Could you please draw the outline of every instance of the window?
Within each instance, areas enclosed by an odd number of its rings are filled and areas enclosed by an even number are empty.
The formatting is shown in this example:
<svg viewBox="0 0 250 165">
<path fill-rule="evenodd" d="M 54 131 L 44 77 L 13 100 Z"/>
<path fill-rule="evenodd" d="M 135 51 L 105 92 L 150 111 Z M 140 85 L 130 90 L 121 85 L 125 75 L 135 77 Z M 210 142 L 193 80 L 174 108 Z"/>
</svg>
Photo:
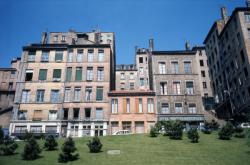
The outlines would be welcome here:
<svg viewBox="0 0 250 165">
<path fill-rule="evenodd" d="M 23 90 L 22 93 L 22 98 L 21 102 L 24 103 L 28 103 L 29 101 L 30 94 L 30 90 Z"/>
<path fill-rule="evenodd" d="M 111 102 L 111 111 L 113 114 L 116 113 L 114 114 L 118 113 L 118 100 L 116 99 L 112 99 Z"/>
<path fill-rule="evenodd" d="M 82 79 L 82 67 L 76 67 L 76 71 L 75 80 L 77 81 L 81 81 Z"/>
<path fill-rule="evenodd" d="M 123 90 L 125 90 L 125 83 L 121 83 L 120 85 L 120 89 Z"/>
<path fill-rule="evenodd" d="M 192 103 L 191 103 L 189 104 L 188 105 L 188 113 L 193 113 L 191 114 L 196 113 L 196 104 Z"/>
<path fill-rule="evenodd" d="M 9 90 L 12 90 L 13 88 L 13 82 L 9 82 L 8 87 Z"/>
<path fill-rule="evenodd" d="M 186 93 L 189 94 L 194 94 L 194 88 L 193 81 L 187 81 L 186 84 Z"/>
<path fill-rule="evenodd" d="M 160 82 L 160 94 L 162 95 L 166 95 L 167 93 L 167 82 Z"/>
<path fill-rule="evenodd" d="M 78 51 L 77 49 L 77 56 L 76 61 L 78 62 L 82 62 L 83 60 L 83 49 L 79 49 Z"/>
<path fill-rule="evenodd" d="M 93 68 L 91 67 L 87 67 L 87 81 L 92 81 L 93 79 Z"/>
<path fill-rule="evenodd" d="M 25 133 L 27 130 L 27 126 L 15 126 L 15 133 Z"/>
<path fill-rule="evenodd" d="M 98 52 L 98 61 L 100 62 L 104 61 L 104 50 L 103 49 L 99 49 Z"/>
<path fill-rule="evenodd" d="M 143 74 L 143 67 L 139 67 L 139 73 L 142 74 Z"/>
<path fill-rule="evenodd" d="M 169 104 L 167 103 L 162 103 L 161 106 L 161 112 L 162 114 L 166 114 L 170 113 L 169 106 Z"/>
<path fill-rule="evenodd" d="M 66 40 L 66 38 L 63 34 L 62 36 L 62 42 L 65 42 Z"/>
<path fill-rule="evenodd" d="M 177 74 L 179 73 L 179 68 L 178 61 L 175 61 L 171 62 L 171 67 L 172 73 Z"/>
<path fill-rule="evenodd" d="M 206 77 L 205 72 L 206 71 L 201 71 L 201 75 L 202 77 Z"/>
<path fill-rule="evenodd" d="M 35 61 L 36 52 L 34 51 L 29 51 L 28 54 L 28 61 L 31 62 Z"/>
<path fill-rule="evenodd" d="M 42 80 L 46 80 L 47 76 L 47 69 L 40 69 L 39 72 L 39 80 L 44 81 Z"/>
<path fill-rule="evenodd" d="M 103 99 L 103 87 L 97 87 L 96 92 L 96 101 L 102 101 Z"/>
<path fill-rule="evenodd" d="M 49 51 L 42 51 L 41 60 L 41 62 L 48 62 L 49 60 Z"/>
<path fill-rule="evenodd" d="M 44 96 L 45 90 L 37 90 L 36 97 L 36 102 L 42 103 L 43 101 L 44 103 Z"/>
<path fill-rule="evenodd" d="M 175 103 L 175 113 L 182 113 L 182 103 Z"/>
<path fill-rule="evenodd" d="M 55 110 L 51 110 L 49 111 L 48 120 L 57 120 L 57 111 Z"/>
<path fill-rule="evenodd" d="M 70 102 L 70 97 L 71 89 L 69 88 L 65 88 L 65 91 L 64 102 Z"/>
<path fill-rule="evenodd" d="M 102 67 L 98 67 L 97 70 L 97 81 L 104 81 L 104 68 Z"/>
<path fill-rule="evenodd" d="M 139 57 L 139 63 L 143 63 L 143 57 Z"/>
<path fill-rule="evenodd" d="M 130 113 L 130 99 L 128 98 L 124 99 L 126 100 L 126 107 L 124 108 L 126 113 Z"/>
<path fill-rule="evenodd" d="M 139 111 L 137 112 L 142 113 L 143 111 L 142 98 L 139 98 L 139 105 L 138 103 L 139 107 Z"/>
<path fill-rule="evenodd" d="M 123 80 L 125 79 L 125 73 L 121 73 L 121 75 L 120 79 Z"/>
<path fill-rule="evenodd" d="M 241 42 L 239 41 L 241 41 L 240 38 L 240 33 L 238 31 L 237 36 L 237 43 L 239 46 Z"/>
<path fill-rule="evenodd" d="M 55 56 L 55 61 L 57 62 L 61 62 L 63 59 L 63 51 L 56 51 Z"/>
<path fill-rule="evenodd" d="M 243 50 L 241 50 L 240 53 L 241 59 L 244 64 L 245 61 L 245 56 Z"/>
<path fill-rule="evenodd" d="M 73 108 L 73 118 L 75 119 L 79 119 L 79 113 L 80 109 L 78 108 Z"/>
<path fill-rule="evenodd" d="M 87 101 L 91 101 L 92 97 L 92 87 L 86 87 L 85 92 L 85 100 Z"/>
<path fill-rule="evenodd" d="M 26 69 L 25 81 L 32 81 L 33 75 L 33 70 L 28 69 L 27 71 Z"/>
<path fill-rule="evenodd" d="M 130 90 L 134 90 L 134 83 L 130 83 Z"/>
<path fill-rule="evenodd" d="M 91 108 L 85 108 L 85 118 L 88 119 L 91 117 Z"/>
<path fill-rule="evenodd" d="M 173 94 L 179 94 L 177 95 L 181 94 L 180 83 L 179 81 L 174 81 L 173 84 Z"/>
<path fill-rule="evenodd" d="M 22 110 L 18 111 L 18 120 L 27 120 L 27 111 L 25 110 Z"/>
<path fill-rule="evenodd" d="M 16 72 L 17 71 L 13 70 L 11 72 L 10 78 L 13 78 L 11 79 L 15 78 Z"/>
<path fill-rule="evenodd" d="M 67 60 L 68 62 L 72 62 L 73 60 L 73 50 L 72 49 L 68 51 L 68 56 Z"/>
<path fill-rule="evenodd" d="M 203 82 L 203 88 L 206 89 L 207 87 L 207 83 L 205 82 Z"/>
<path fill-rule="evenodd" d="M 245 78 L 248 78 L 248 71 L 246 67 L 245 66 L 244 71 Z"/>
<path fill-rule="evenodd" d="M 57 133 L 57 126 L 54 126 L 46 125 L 45 129 L 45 133 Z"/>
<path fill-rule="evenodd" d="M 154 111 L 154 99 L 153 98 L 149 98 L 148 97 L 147 102 L 148 113 L 153 113 Z"/>
<path fill-rule="evenodd" d="M 165 62 L 160 62 L 158 63 L 159 67 L 159 74 L 166 74 L 166 66 Z"/>
<path fill-rule="evenodd" d="M 130 73 L 130 80 L 133 80 L 134 78 L 134 73 Z"/>
<path fill-rule="evenodd" d="M 72 73 L 72 67 L 67 67 L 66 76 L 66 81 L 71 81 Z"/>
<path fill-rule="evenodd" d="M 245 14 L 245 22 L 248 23 L 250 22 L 250 14 L 246 13 Z"/>
<path fill-rule="evenodd" d="M 58 36 L 56 34 L 54 37 L 54 42 L 58 42 Z"/>
<path fill-rule="evenodd" d="M 96 108 L 96 119 L 103 119 L 103 109 L 101 108 Z"/>
<path fill-rule="evenodd" d="M 191 74 L 192 73 L 191 68 L 191 62 L 189 61 L 185 61 L 184 64 L 184 70 L 185 74 Z"/>
<path fill-rule="evenodd" d="M 91 50 L 88 50 L 88 55 L 87 59 L 88 57 L 88 62 L 93 62 L 93 55 L 94 57 L 93 51 L 94 53 L 93 49 L 89 49 Z"/>
<path fill-rule="evenodd" d="M 204 61 L 202 60 L 200 60 L 200 66 L 204 66 Z"/>
<path fill-rule="evenodd" d="M 30 126 L 30 132 L 33 133 L 42 133 L 42 126 Z"/>
<path fill-rule="evenodd" d="M 74 92 L 74 101 L 78 101 L 79 102 L 80 101 L 80 97 L 81 89 L 80 87 L 75 87 Z"/>
<path fill-rule="evenodd" d="M 140 85 L 141 87 L 144 86 L 144 78 L 140 78 Z"/>
<path fill-rule="evenodd" d="M 51 102 L 54 103 L 58 103 L 59 101 L 59 95 L 60 97 L 59 92 L 59 90 L 51 90 Z"/>
<path fill-rule="evenodd" d="M 53 72 L 53 79 L 56 80 L 60 80 L 61 76 L 61 69 L 54 69 Z"/>
</svg>

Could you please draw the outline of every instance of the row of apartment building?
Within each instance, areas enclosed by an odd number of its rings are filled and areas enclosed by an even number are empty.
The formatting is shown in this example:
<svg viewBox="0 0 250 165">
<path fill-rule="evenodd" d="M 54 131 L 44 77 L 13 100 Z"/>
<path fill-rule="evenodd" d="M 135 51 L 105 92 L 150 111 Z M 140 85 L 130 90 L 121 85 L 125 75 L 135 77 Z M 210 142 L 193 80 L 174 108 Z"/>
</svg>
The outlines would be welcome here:
<svg viewBox="0 0 250 165">
<path fill-rule="evenodd" d="M 227 91 L 229 100 L 233 102 L 232 94 L 225 84 L 234 83 L 234 79 L 228 80 L 226 75 L 228 74 L 226 62 L 218 61 L 222 58 L 230 61 L 228 57 L 224 57 L 222 52 L 225 46 L 211 44 L 214 42 L 218 43 L 225 31 L 218 35 L 218 28 L 225 28 L 230 27 L 231 20 L 236 20 L 238 29 L 247 29 L 248 22 L 242 21 L 250 10 L 249 8 L 236 8 L 231 17 L 223 23 L 217 21 L 210 31 L 204 42 L 205 46 L 195 46 L 191 49 L 187 42 L 185 46 L 185 50 L 161 51 L 154 49 L 154 41 L 150 38 L 148 48 L 135 48 L 135 63 L 128 65 L 116 65 L 115 36 L 113 32 L 101 32 L 97 30 L 92 32 L 75 32 L 77 31 L 43 33 L 41 42 L 28 45 L 23 47 L 22 57 L 13 61 L 13 67 L 8 72 L 12 78 L 15 70 L 15 77 L 12 82 L 13 89 L 15 96 L 9 109 L 13 109 L 11 115 L 9 130 L 11 135 L 21 135 L 27 130 L 34 133 L 57 134 L 63 136 L 79 137 L 84 136 L 102 136 L 112 134 L 119 130 L 129 130 L 133 133 L 147 133 L 156 122 L 162 120 L 181 120 L 187 127 L 198 126 L 206 120 L 209 115 L 208 111 L 215 109 L 217 113 L 221 115 L 220 110 L 225 104 L 220 104 L 225 98 L 219 94 Z M 245 33 L 240 33 L 241 43 L 245 47 L 241 48 L 233 42 L 229 47 L 240 55 L 236 56 L 241 58 L 243 49 L 245 61 L 244 65 L 238 64 L 243 70 L 235 73 L 236 79 L 240 79 L 236 75 L 246 74 L 245 70 L 249 71 L 249 60 L 247 50 L 247 38 Z M 1 103 L 7 99 L 2 99 L 4 89 L 9 89 L 6 84 L 11 85 L 8 78 L 2 78 L 1 83 Z M 223 7 L 222 12 L 222 18 L 227 18 Z M 247 80 L 241 81 L 248 90 Z M 247 94 L 245 89 L 236 89 Z M 213 102 L 213 95 L 216 99 L 216 107 Z M 231 112 L 229 106 L 223 108 Z M 244 101 L 249 105 L 249 99 Z M 214 52 L 218 54 L 215 59 Z M 225 82 L 223 87 L 220 82 Z M 232 33 L 237 32 L 232 29 Z M 220 70 L 222 74 L 216 72 Z"/>
</svg>

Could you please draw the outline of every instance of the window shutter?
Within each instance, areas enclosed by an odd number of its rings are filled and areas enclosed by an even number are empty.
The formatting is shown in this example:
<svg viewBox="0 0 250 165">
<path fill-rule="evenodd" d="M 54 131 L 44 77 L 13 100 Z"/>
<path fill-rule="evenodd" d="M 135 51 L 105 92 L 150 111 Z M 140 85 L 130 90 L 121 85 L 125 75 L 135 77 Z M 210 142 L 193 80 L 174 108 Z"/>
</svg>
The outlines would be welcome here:
<svg viewBox="0 0 250 165">
<path fill-rule="evenodd" d="M 138 113 L 139 103 L 139 99 L 137 98 L 135 98 L 135 113 Z"/>
<path fill-rule="evenodd" d="M 123 98 L 123 113 L 126 113 L 127 107 L 127 105 L 126 98 Z"/>
<path fill-rule="evenodd" d="M 39 80 L 46 80 L 47 74 L 47 69 L 40 69 L 39 74 Z"/>
</svg>

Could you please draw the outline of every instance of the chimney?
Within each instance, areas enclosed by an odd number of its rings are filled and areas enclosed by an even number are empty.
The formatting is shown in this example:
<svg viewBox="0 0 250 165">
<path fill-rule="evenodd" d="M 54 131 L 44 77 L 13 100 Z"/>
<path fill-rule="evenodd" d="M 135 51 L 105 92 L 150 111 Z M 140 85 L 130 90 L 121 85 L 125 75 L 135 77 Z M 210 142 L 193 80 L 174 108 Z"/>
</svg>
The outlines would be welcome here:
<svg viewBox="0 0 250 165">
<path fill-rule="evenodd" d="M 47 32 L 43 32 L 42 34 L 42 38 L 41 42 L 42 44 L 46 44 L 47 42 Z"/>
<path fill-rule="evenodd" d="M 246 0 L 246 6 L 249 7 L 250 7 L 250 0 Z"/>
<path fill-rule="evenodd" d="M 188 41 L 185 43 L 185 47 L 186 51 L 190 50 L 190 45 Z"/>
<path fill-rule="evenodd" d="M 226 7 L 221 7 L 221 16 L 225 24 L 227 23 L 228 19 L 227 11 Z"/>
<path fill-rule="evenodd" d="M 149 39 L 149 50 L 152 51 L 154 50 L 154 40 L 153 39 Z"/>
</svg>

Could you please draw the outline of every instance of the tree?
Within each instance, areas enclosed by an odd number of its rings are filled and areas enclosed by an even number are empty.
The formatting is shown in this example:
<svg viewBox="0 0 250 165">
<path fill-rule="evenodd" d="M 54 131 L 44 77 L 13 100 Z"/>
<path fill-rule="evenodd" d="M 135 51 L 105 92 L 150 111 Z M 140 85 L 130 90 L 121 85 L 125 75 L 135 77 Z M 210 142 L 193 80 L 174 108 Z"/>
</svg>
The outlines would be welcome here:
<svg viewBox="0 0 250 165">
<path fill-rule="evenodd" d="M 26 143 L 24 147 L 24 150 L 22 154 L 22 158 L 25 160 L 33 160 L 38 158 L 40 153 L 41 153 L 41 150 L 38 143 L 37 142 L 34 138 L 35 137 L 31 137 Z"/>
<path fill-rule="evenodd" d="M 237 127 L 236 127 L 234 131 L 235 133 L 234 137 L 235 136 L 237 138 L 244 138 L 245 136 L 244 129 L 239 126 Z"/>
<path fill-rule="evenodd" d="M 157 137 L 158 136 L 158 132 L 156 127 L 151 127 L 150 132 L 150 137 Z"/>
<path fill-rule="evenodd" d="M 225 126 L 223 126 L 221 130 L 219 132 L 218 131 L 219 139 L 224 140 L 230 140 L 232 136 L 234 131 L 233 126 L 230 122 L 227 122 Z"/>
<path fill-rule="evenodd" d="M 207 134 L 211 134 L 212 132 L 211 124 L 207 122 L 204 123 L 204 128 L 202 130 L 203 133 Z"/>
<path fill-rule="evenodd" d="M 2 126 L 0 126 L 0 144 L 2 144 L 4 140 L 4 132 L 2 128 Z"/>
<path fill-rule="evenodd" d="M 58 162 L 67 163 L 65 162 L 72 161 L 76 160 L 79 156 L 79 154 L 77 153 L 75 153 L 77 149 L 75 146 L 75 143 L 71 137 L 67 138 L 62 147 L 62 151 L 59 155 Z"/>
<path fill-rule="evenodd" d="M 14 154 L 15 150 L 19 147 L 18 146 L 15 142 L 14 140 L 13 140 L 8 136 L 4 138 L 3 143 L 0 147 L 0 155 L 10 155 Z"/>
<path fill-rule="evenodd" d="M 58 145 L 58 144 L 53 135 L 49 135 L 46 139 L 44 144 L 44 148 L 46 148 L 46 150 L 50 151 L 55 150 Z"/>
<path fill-rule="evenodd" d="M 96 153 L 101 151 L 102 145 L 98 137 L 97 136 L 93 138 L 91 142 L 91 139 L 87 145 L 88 146 L 91 153 Z"/>
<path fill-rule="evenodd" d="M 197 129 L 195 129 L 191 128 L 188 132 L 188 137 L 191 141 L 193 143 L 198 143 L 199 137 L 199 135 Z"/>
<path fill-rule="evenodd" d="M 182 139 L 183 131 L 183 127 L 182 122 L 177 120 L 178 121 L 175 121 L 171 122 L 170 132 L 169 133 L 169 138 L 172 139 L 176 140 L 180 140 Z"/>
</svg>

